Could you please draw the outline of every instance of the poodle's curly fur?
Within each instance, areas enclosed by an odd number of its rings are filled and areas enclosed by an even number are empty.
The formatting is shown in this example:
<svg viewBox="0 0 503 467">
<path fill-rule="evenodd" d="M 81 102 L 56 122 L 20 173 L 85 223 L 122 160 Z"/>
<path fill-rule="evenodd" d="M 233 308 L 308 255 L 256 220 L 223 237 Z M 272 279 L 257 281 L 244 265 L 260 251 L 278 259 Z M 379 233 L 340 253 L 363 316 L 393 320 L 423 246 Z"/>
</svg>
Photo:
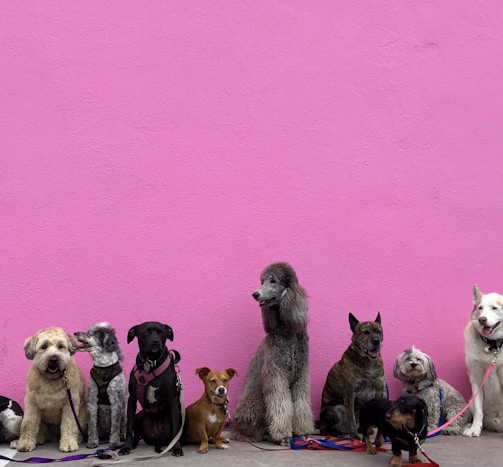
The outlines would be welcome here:
<svg viewBox="0 0 503 467">
<path fill-rule="evenodd" d="M 244 437 L 252 441 L 267 439 L 286 446 L 292 436 L 305 436 L 313 431 L 313 417 L 310 402 L 310 381 L 308 363 L 307 304 L 306 293 L 299 283 L 295 272 L 289 264 L 280 262 L 267 266 L 261 274 L 261 287 L 251 295 L 260 303 L 264 328 L 267 334 L 260 344 L 251 360 L 233 417 L 234 437 L 238 439 Z"/>
<path fill-rule="evenodd" d="M 88 437 L 87 448 L 94 448 L 98 447 L 100 440 L 108 440 L 112 446 L 116 446 L 125 439 L 126 421 L 127 384 L 125 375 L 119 361 L 124 358 L 113 327 L 108 322 L 101 322 L 93 325 L 84 332 L 74 332 L 79 344 L 78 350 L 89 352 L 93 362 L 93 367 L 87 385 Z"/>
<path fill-rule="evenodd" d="M 464 408 L 466 402 L 461 393 L 444 380 L 438 378 L 434 364 L 430 356 L 413 346 L 398 355 L 394 365 L 393 372 L 394 377 L 401 381 L 404 393 L 415 394 L 420 397 L 426 402 L 428 409 L 428 432 L 440 427 L 440 422 L 444 423 L 450 420 Z M 471 418 L 471 411 L 467 411 L 450 425 L 442 430 L 442 434 L 451 435 L 461 434 L 466 424 Z"/>
</svg>

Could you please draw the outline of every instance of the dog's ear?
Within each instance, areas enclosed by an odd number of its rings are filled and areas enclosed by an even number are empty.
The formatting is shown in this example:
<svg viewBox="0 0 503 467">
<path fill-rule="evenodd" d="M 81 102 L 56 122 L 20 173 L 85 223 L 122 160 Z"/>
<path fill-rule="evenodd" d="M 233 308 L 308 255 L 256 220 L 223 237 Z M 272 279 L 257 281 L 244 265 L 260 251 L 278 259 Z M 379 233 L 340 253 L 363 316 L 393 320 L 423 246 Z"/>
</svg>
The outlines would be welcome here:
<svg viewBox="0 0 503 467">
<path fill-rule="evenodd" d="M 425 358 L 427 363 L 427 367 L 426 376 L 429 381 L 433 381 L 437 379 L 437 375 L 435 367 L 433 361 L 428 354 L 423 354 Z"/>
<path fill-rule="evenodd" d="M 307 317 L 308 309 L 306 291 L 296 282 L 290 282 L 289 286 L 285 289 L 285 292 L 279 303 L 280 313 L 280 319 L 290 332 L 301 332 L 305 330 L 307 325 Z M 276 318 L 271 315 L 267 323 L 264 320 L 264 325 L 267 332 Z M 275 324 L 272 328 L 276 328 Z"/>
<path fill-rule="evenodd" d="M 69 353 L 73 356 L 76 352 L 78 347 L 78 342 L 75 336 L 72 334 L 67 333 L 66 335 L 67 339 Z"/>
<path fill-rule="evenodd" d="M 32 360 L 33 360 L 36 353 L 36 344 L 37 340 L 36 336 L 33 336 L 26 339 L 24 344 L 24 348 L 25 354 L 27 359 Z"/>
<path fill-rule="evenodd" d="M 356 329 L 356 327 L 359 323 L 359 321 L 352 313 L 348 313 L 350 314 L 348 315 L 350 327 L 353 333 L 355 333 Z"/>
<path fill-rule="evenodd" d="M 198 375 L 200 379 L 204 380 L 204 379 L 208 374 L 211 370 L 207 367 L 203 367 L 201 368 L 197 368 L 196 371 L 196 375 Z"/>
<path fill-rule="evenodd" d="M 393 375 L 396 379 L 400 379 L 401 373 L 400 369 L 400 365 L 403 355 L 403 353 L 399 354 L 395 361 L 393 369 Z"/>
<path fill-rule="evenodd" d="M 379 311 L 375 320 L 375 322 L 378 322 L 376 323 L 381 324 L 381 317 Z"/>
<path fill-rule="evenodd" d="M 228 368 L 225 370 L 229 377 L 229 379 L 231 379 L 236 375 L 237 377 L 237 371 L 232 368 Z"/>
<path fill-rule="evenodd" d="M 118 341 L 114 333 L 112 332 L 105 332 L 105 336 L 103 340 L 103 344 L 106 352 L 117 352 L 120 356 L 120 353 Z"/>
<path fill-rule="evenodd" d="M 166 333 L 167 334 L 167 338 L 171 341 L 173 341 L 174 336 L 172 328 L 168 325 L 164 324 Z"/>
<path fill-rule="evenodd" d="M 127 343 L 129 344 L 136 336 L 137 326 L 133 326 L 133 327 L 129 329 L 127 336 Z"/>
<path fill-rule="evenodd" d="M 482 294 L 480 290 L 476 284 L 474 284 L 473 289 L 473 302 L 474 306 L 476 306 L 480 303 L 482 298 Z"/>
</svg>

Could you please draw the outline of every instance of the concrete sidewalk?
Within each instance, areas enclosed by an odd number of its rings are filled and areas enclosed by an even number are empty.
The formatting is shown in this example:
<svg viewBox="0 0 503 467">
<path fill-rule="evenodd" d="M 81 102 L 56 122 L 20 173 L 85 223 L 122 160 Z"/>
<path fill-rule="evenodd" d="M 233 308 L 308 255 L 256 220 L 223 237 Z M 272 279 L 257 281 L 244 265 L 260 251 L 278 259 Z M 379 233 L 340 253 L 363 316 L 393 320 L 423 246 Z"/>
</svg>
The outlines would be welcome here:
<svg viewBox="0 0 503 467">
<path fill-rule="evenodd" d="M 161 458 L 141 460 L 133 459 L 142 456 L 151 456 L 155 453 L 152 447 L 141 444 L 128 456 L 120 457 L 121 461 L 130 458 L 128 462 L 114 465 L 131 465 L 149 467 L 163 466 L 168 463 L 174 466 L 228 467 L 264 466 L 285 467 L 299 466 L 340 467 L 378 466 L 387 467 L 391 454 L 387 452 L 372 456 L 362 452 L 305 450 L 284 449 L 271 443 L 256 443 L 262 448 L 272 450 L 261 450 L 245 442 L 231 440 L 228 450 L 211 449 L 208 453 L 203 455 L 197 453 L 197 446 L 193 445 L 184 446 L 184 457 L 175 458 L 169 453 Z M 503 460 L 503 434 L 484 432 L 480 438 L 469 438 L 461 436 L 440 436 L 426 441 L 423 447 L 428 456 L 442 467 L 461 466 L 472 466 L 499 467 Z M 58 450 L 56 445 L 51 443 L 38 447 L 32 453 L 19 453 L 14 450 L 2 449 L 2 453 L 18 460 L 34 457 L 61 458 L 67 456 Z M 67 462 L 66 465 L 74 467 L 88 467 L 100 461 L 95 457 Z M 92 454 L 96 450 L 81 448 L 76 454 Z M 16 462 L 8 462 L 6 466 L 11 467 L 22 465 Z M 404 462 L 408 459 L 408 453 L 404 452 Z M 427 462 L 423 455 L 423 461 Z"/>
</svg>

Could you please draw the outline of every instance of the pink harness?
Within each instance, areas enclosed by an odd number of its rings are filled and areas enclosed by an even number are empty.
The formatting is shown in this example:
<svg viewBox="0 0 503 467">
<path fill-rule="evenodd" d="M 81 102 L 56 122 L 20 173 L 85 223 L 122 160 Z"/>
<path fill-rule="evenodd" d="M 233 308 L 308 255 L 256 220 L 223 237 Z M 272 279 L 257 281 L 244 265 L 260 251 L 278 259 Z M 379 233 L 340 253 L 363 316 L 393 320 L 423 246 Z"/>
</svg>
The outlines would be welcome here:
<svg viewBox="0 0 503 467">
<path fill-rule="evenodd" d="M 160 407 L 145 409 L 145 401 L 146 391 L 148 387 L 154 379 L 163 373 L 168 367 L 171 362 L 171 356 L 169 353 L 168 356 L 164 362 L 157 368 L 150 372 L 144 370 L 140 370 L 136 364 L 133 370 L 135 378 L 137 382 L 137 388 L 136 393 L 137 399 L 140 403 L 142 407 L 145 411 L 150 412 L 157 412 L 162 408 Z"/>
</svg>

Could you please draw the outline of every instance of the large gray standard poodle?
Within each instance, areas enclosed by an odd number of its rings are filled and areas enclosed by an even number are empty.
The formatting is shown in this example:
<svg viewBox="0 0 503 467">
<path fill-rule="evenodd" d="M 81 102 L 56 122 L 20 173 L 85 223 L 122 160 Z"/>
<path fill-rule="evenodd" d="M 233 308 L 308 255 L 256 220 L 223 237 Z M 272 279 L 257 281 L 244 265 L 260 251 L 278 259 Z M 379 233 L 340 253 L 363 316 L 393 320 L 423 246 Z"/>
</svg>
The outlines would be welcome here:
<svg viewBox="0 0 503 467">
<path fill-rule="evenodd" d="M 233 437 L 237 439 L 245 438 L 251 441 L 271 440 L 282 445 L 288 445 L 291 437 L 305 436 L 313 431 L 313 420 L 310 397 L 310 382 L 308 362 L 307 306 L 305 290 L 299 285 L 295 271 L 289 264 L 280 262 L 269 265 L 261 274 L 261 287 L 251 295 L 260 303 L 264 328 L 267 334 L 260 344 L 251 360 L 233 417 Z"/>
</svg>

